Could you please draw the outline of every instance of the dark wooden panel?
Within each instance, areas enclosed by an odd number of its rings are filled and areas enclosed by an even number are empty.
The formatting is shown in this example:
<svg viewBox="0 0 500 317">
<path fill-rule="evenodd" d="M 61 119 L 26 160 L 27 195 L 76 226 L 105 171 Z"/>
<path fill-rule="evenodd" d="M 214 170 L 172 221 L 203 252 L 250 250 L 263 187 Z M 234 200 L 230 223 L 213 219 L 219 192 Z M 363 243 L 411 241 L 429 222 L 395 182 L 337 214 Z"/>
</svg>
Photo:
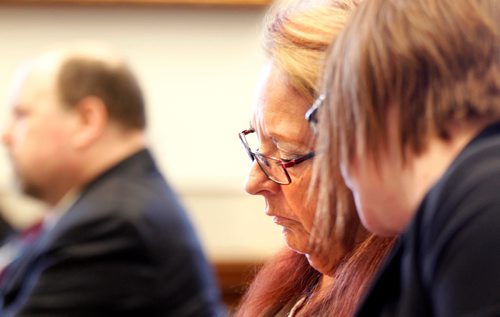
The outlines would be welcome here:
<svg viewBox="0 0 500 317">
<path fill-rule="evenodd" d="M 216 274 L 223 297 L 225 303 L 230 311 L 236 307 L 247 288 L 264 263 L 261 262 L 219 262 L 214 264 Z"/>
</svg>

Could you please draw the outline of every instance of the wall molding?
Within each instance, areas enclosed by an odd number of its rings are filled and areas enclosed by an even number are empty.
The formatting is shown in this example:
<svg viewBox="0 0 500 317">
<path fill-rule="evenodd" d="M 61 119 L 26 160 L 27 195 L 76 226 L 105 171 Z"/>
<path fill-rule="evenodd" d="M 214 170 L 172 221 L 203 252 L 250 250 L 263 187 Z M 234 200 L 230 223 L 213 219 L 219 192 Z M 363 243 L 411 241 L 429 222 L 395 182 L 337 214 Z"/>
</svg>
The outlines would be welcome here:
<svg viewBox="0 0 500 317">
<path fill-rule="evenodd" d="M 180 5 L 213 6 L 264 6 L 270 4 L 271 0 L 0 0 L 0 4 L 19 5 L 42 5 L 65 4 L 88 5 Z"/>
</svg>

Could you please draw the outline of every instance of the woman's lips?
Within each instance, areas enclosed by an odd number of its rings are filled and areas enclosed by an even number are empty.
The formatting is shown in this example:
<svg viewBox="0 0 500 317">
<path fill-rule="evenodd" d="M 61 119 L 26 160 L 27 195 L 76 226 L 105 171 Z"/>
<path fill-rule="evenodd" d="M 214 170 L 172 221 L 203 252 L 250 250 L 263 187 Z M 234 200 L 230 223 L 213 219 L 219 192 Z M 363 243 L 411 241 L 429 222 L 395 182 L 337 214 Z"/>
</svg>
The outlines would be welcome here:
<svg viewBox="0 0 500 317">
<path fill-rule="evenodd" d="M 272 221 L 276 224 L 282 226 L 289 226 L 297 222 L 297 221 L 294 220 L 290 218 L 280 215 L 278 212 L 267 209 L 266 208 L 265 213 L 266 215 L 272 217 Z"/>
<path fill-rule="evenodd" d="M 273 216 L 272 219 L 275 224 L 282 226 L 288 226 L 295 222 L 291 219 L 285 217 L 279 216 Z"/>
</svg>

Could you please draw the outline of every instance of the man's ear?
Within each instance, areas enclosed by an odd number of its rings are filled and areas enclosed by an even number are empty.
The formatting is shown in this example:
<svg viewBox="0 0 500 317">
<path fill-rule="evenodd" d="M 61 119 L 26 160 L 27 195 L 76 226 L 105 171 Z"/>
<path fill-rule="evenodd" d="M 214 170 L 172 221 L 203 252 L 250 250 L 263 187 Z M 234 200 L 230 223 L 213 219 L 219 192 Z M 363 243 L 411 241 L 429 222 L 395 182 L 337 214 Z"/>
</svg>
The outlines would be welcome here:
<svg viewBox="0 0 500 317">
<path fill-rule="evenodd" d="M 78 123 L 78 127 L 73 140 L 74 148 L 86 148 L 95 142 L 105 131 L 108 121 L 108 113 L 104 102 L 99 98 L 93 96 L 89 96 L 82 99 L 75 105 L 73 110 L 76 112 Z"/>
</svg>

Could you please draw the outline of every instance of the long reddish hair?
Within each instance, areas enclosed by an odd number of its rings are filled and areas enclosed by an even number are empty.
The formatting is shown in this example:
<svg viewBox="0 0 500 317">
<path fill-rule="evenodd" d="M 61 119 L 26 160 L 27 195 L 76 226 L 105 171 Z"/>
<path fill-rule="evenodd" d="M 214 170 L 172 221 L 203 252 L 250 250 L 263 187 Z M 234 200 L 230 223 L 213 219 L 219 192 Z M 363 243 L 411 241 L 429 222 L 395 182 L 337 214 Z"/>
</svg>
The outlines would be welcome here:
<svg viewBox="0 0 500 317">
<path fill-rule="evenodd" d="M 262 268 L 240 303 L 235 316 L 246 317 L 274 316 L 301 298 L 314 292 L 314 300 L 306 304 L 298 314 L 302 316 L 324 316 L 347 317 L 352 316 L 374 274 L 392 245 L 394 239 L 376 237 L 368 233 L 361 224 L 356 212 L 351 193 L 339 177 L 335 186 L 328 185 L 329 190 L 325 191 L 325 178 L 315 177 L 312 181 L 311 197 L 319 202 L 311 241 L 315 255 L 333 260 L 336 264 L 328 274 L 334 278 L 333 282 L 325 291 L 317 292 L 316 287 L 323 274 L 310 265 L 305 255 L 299 254 L 287 248 L 280 252 Z M 270 12 L 265 31 L 265 49 L 268 55 L 287 77 L 289 85 L 307 99 L 313 100 L 318 93 L 317 84 L 321 67 L 329 45 L 341 30 L 352 10 L 356 7 L 358 0 L 334 0 L 313 2 L 300 1 L 290 4 L 276 7 Z M 332 167 L 328 172 L 340 174 L 339 169 Z"/>
<path fill-rule="evenodd" d="M 316 284 L 321 274 L 313 269 L 309 264 L 306 257 L 287 248 L 280 252 L 260 270 L 242 300 L 235 316 L 241 317 L 260 316 L 274 316 L 285 306 L 290 302 L 298 299 L 306 291 L 312 290 Z"/>
<path fill-rule="evenodd" d="M 321 277 L 321 273 L 310 266 L 306 257 L 287 248 L 279 253 L 261 269 L 243 298 L 238 308 L 235 317 L 251 317 L 274 316 L 290 303 L 297 301 L 300 297 L 305 296 L 312 292 Z M 337 266 L 333 275 L 335 279 L 333 284 L 315 305 L 305 306 L 299 315 L 308 316 L 324 316 L 347 317 L 352 316 L 359 302 L 363 297 L 368 285 L 393 243 L 393 238 L 382 238 L 371 235 L 344 257 L 343 261 Z"/>
</svg>

